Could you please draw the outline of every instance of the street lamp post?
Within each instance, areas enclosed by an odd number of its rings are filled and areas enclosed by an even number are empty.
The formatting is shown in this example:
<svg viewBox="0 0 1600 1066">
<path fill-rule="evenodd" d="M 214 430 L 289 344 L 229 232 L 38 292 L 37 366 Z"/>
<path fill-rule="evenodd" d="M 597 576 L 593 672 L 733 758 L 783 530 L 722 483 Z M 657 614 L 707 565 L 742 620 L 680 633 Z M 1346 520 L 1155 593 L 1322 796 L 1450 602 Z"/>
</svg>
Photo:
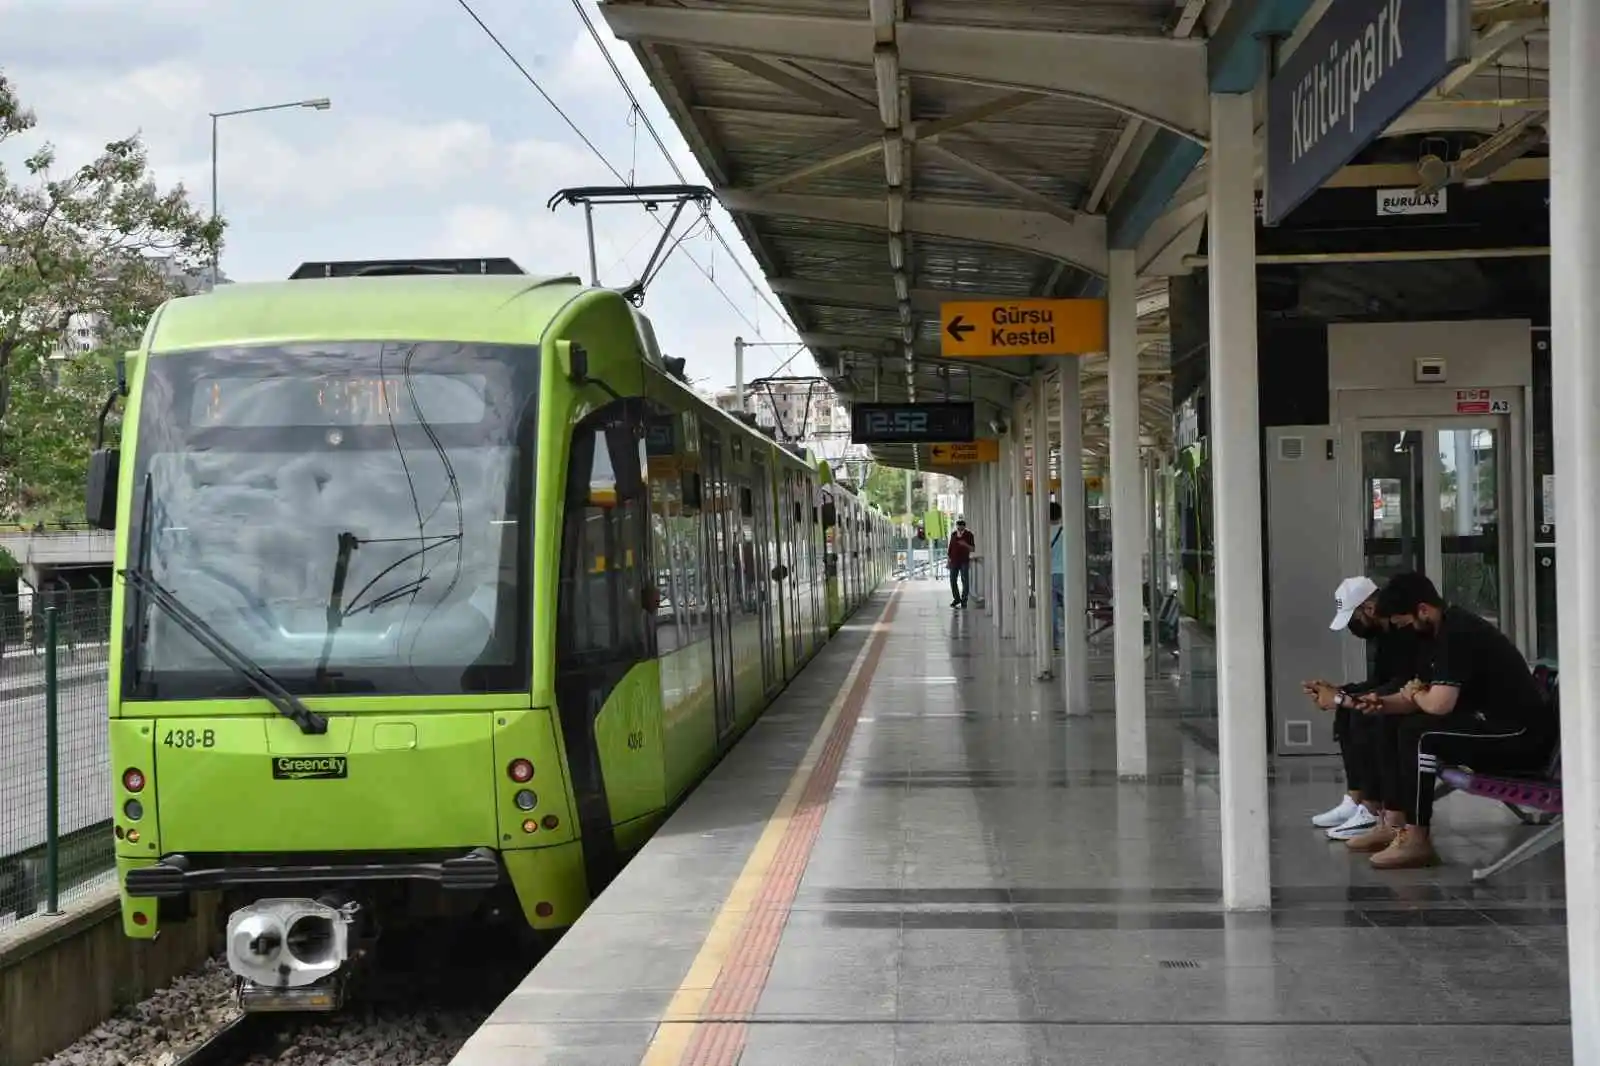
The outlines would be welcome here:
<svg viewBox="0 0 1600 1066">
<path fill-rule="evenodd" d="M 211 144 L 211 219 L 214 225 L 219 217 L 218 186 L 218 123 L 221 118 L 271 111 L 302 108 L 324 111 L 331 108 L 331 100 L 325 97 L 277 104 L 210 113 L 212 129 Z M 211 288 L 215 289 L 219 276 L 219 247 L 214 241 L 211 260 Z"/>
</svg>

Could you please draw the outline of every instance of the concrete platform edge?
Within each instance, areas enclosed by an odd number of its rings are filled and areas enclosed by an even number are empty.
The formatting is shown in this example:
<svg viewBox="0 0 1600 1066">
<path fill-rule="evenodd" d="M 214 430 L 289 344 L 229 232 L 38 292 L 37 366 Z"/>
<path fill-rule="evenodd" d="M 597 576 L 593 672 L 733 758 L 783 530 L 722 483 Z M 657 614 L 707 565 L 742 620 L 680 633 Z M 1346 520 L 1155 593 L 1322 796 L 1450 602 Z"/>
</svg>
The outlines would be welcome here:
<svg viewBox="0 0 1600 1066">
<path fill-rule="evenodd" d="M 218 900 L 210 894 L 197 897 L 194 915 L 188 922 L 168 924 L 156 941 L 136 941 L 123 936 L 115 887 L 107 886 L 72 902 L 62 915 L 29 919 L 0 942 L 0 1066 L 30 1066 L 77 1040 L 126 1005 L 139 1000 L 195 968 L 222 946 L 222 935 L 215 922 Z"/>
<path fill-rule="evenodd" d="M 722 904 L 727 897 L 888 604 L 895 585 L 881 587 L 842 627 L 668 820 L 594 904 L 452 1059 L 452 1066 L 475 1066 L 539 1060 L 539 1049 L 563 1042 L 552 1029 L 585 1029 L 585 1040 L 613 1061 L 640 1061 L 673 997 L 689 973 Z"/>
</svg>

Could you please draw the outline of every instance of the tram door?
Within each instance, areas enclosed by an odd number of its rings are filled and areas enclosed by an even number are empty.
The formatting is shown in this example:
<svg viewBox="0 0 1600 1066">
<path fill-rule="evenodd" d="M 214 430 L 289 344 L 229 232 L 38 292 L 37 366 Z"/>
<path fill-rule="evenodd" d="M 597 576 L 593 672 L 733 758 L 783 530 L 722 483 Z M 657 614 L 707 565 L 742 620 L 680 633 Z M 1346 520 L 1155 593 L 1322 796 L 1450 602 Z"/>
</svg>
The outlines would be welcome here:
<svg viewBox="0 0 1600 1066">
<path fill-rule="evenodd" d="M 795 471 L 784 471 L 784 494 L 778 508 L 779 522 L 782 532 L 781 556 L 788 573 L 782 584 L 784 591 L 784 617 L 789 637 L 784 646 L 789 657 L 788 664 L 790 675 L 805 657 L 805 637 L 800 629 L 800 553 L 804 550 L 800 540 L 803 535 L 800 525 L 800 504 L 795 486 Z"/>
<path fill-rule="evenodd" d="M 774 544 L 773 526 L 774 522 L 773 489 L 769 467 L 760 455 L 753 456 L 756 559 L 755 587 L 760 591 L 758 604 L 760 627 L 761 658 L 764 690 L 770 696 L 781 684 L 779 637 L 781 602 L 780 594 L 781 584 L 773 579 L 772 572 L 778 561 L 773 552 Z"/>
<path fill-rule="evenodd" d="M 822 497 L 809 474 L 802 483 L 801 495 L 806 558 L 807 583 L 810 590 L 810 612 L 809 619 L 813 649 L 819 646 L 826 632 L 826 613 L 825 576 L 821 558 L 822 546 L 821 508 Z"/>
<path fill-rule="evenodd" d="M 730 533 L 730 510 L 735 504 L 723 468 L 721 440 L 707 427 L 702 427 L 702 444 L 706 481 L 702 491 L 703 564 L 706 571 L 704 586 L 709 598 L 717 736 L 719 742 L 729 734 L 735 721 L 734 668 L 732 641 L 733 598 L 728 567 L 733 554 L 733 539 Z"/>
</svg>

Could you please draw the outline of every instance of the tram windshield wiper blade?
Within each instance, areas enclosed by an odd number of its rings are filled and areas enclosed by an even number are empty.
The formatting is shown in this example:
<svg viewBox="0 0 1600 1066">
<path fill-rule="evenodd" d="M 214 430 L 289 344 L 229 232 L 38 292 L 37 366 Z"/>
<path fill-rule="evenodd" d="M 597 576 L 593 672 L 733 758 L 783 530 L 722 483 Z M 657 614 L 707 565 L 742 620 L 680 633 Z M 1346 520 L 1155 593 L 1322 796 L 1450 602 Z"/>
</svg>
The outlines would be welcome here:
<svg viewBox="0 0 1600 1066">
<path fill-rule="evenodd" d="M 296 723 L 302 732 L 309 735 L 326 734 L 328 719 L 310 709 L 257 664 L 191 610 L 151 576 L 139 569 L 129 568 L 121 572 L 124 580 L 134 587 L 141 597 L 147 597 L 192 637 L 242 678 L 285 717 Z"/>
</svg>

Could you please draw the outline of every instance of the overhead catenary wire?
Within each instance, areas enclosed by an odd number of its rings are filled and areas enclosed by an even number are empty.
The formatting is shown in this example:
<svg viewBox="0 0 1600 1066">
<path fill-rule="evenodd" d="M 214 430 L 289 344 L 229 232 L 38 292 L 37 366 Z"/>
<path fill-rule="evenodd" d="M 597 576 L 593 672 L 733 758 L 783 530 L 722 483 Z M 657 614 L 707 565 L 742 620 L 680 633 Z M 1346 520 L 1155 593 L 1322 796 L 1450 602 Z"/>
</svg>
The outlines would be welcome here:
<svg viewBox="0 0 1600 1066">
<path fill-rule="evenodd" d="M 477 13 L 467 0 L 456 0 L 457 4 L 477 25 L 522 76 L 539 94 L 588 149 L 622 185 L 630 184 L 576 122 L 550 95 L 536 78 Z M 738 316 L 758 334 L 762 335 L 761 326 L 753 321 L 697 259 L 685 249 L 680 249 Z M 651 218 L 664 230 L 667 224 L 651 213 Z M 734 262 L 749 280 L 749 275 L 735 257 Z M 715 226 L 707 218 L 706 223 L 715 232 Z M 641 108 L 640 117 L 648 121 Z M 602 48 L 609 62 L 609 53 Z M 651 127 L 652 137 L 657 136 Z"/>
<path fill-rule="evenodd" d="M 630 86 L 585 7 L 584 0 L 570 0 L 573 7 L 630 103 L 637 120 L 642 123 L 680 183 L 689 183 L 687 178 Z M 738 259 L 722 233 L 714 224 L 710 224 L 711 232 L 760 299 L 782 320 L 786 314 L 760 291 L 759 284 Z"/>
</svg>

